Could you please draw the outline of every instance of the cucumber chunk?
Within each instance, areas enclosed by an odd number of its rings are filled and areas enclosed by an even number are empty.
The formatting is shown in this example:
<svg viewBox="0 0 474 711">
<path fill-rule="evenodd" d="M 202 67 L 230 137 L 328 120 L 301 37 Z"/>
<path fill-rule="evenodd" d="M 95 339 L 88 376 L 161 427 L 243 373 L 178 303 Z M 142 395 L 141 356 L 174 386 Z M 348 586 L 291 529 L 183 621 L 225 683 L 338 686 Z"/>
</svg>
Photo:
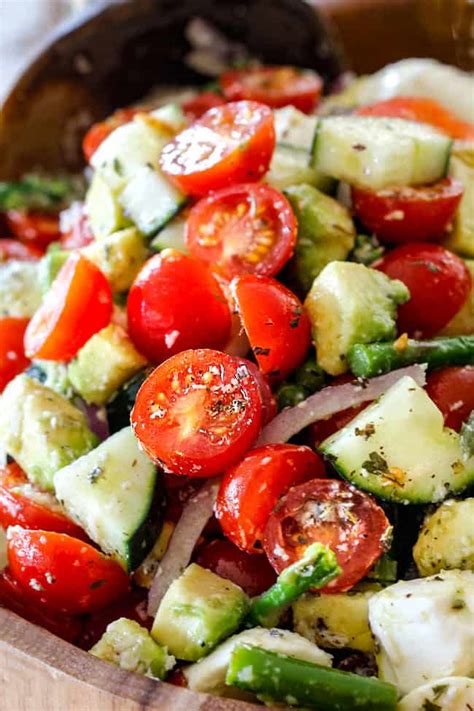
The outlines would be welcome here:
<svg viewBox="0 0 474 711">
<path fill-rule="evenodd" d="M 167 649 L 159 645 L 152 639 L 147 629 L 143 628 L 135 621 L 125 618 L 120 618 L 107 626 L 106 630 L 99 641 L 89 650 L 91 654 L 105 661 L 111 662 L 128 671 L 153 677 L 159 679 L 164 679 L 175 663 L 175 658 L 167 654 Z"/>
<path fill-rule="evenodd" d="M 434 182 L 446 175 L 452 140 L 429 126 L 394 118 L 390 119 L 375 117 L 353 116 L 338 116 L 321 119 L 317 130 L 313 151 L 313 164 L 320 172 L 369 190 L 377 190 L 394 185 L 414 185 Z"/>
<path fill-rule="evenodd" d="M 397 711 L 468 711 L 474 707 L 474 680 L 467 677 L 454 676 L 437 679 L 430 683 L 425 684 L 413 690 L 399 701 Z"/>
<path fill-rule="evenodd" d="M 242 622 L 248 608 L 248 599 L 242 589 L 233 583 L 196 564 L 192 564 L 171 585 L 162 600 L 154 622 L 151 634 L 156 641 L 168 647 L 171 653 L 178 658 L 189 661 L 196 661 L 206 655 L 221 641 L 235 632 Z"/>
<path fill-rule="evenodd" d="M 412 378 L 405 376 L 394 385 L 377 401 L 365 409 L 345 427 L 321 443 L 320 449 L 331 461 L 340 474 L 358 487 L 381 498 L 401 503 L 425 504 L 440 501 L 451 493 L 460 493 L 474 482 L 474 457 L 464 455 L 459 435 L 449 428 L 445 428 L 442 414 L 427 394 Z"/>
<path fill-rule="evenodd" d="M 113 292 L 123 292 L 129 289 L 148 255 L 148 250 L 143 237 L 136 228 L 132 227 L 114 233 L 92 243 L 80 250 L 88 259 L 98 266 L 108 279 Z"/>
<path fill-rule="evenodd" d="M 189 254 L 186 244 L 185 235 L 185 230 L 188 213 L 188 209 L 184 209 L 161 229 L 153 239 L 150 244 L 151 249 L 158 251 L 168 248 L 175 249 L 185 254 Z"/>
<path fill-rule="evenodd" d="M 103 551 L 112 555 L 129 571 L 134 570 L 148 554 L 158 536 L 163 517 L 164 496 L 156 467 L 139 448 L 131 429 L 127 427 L 105 440 L 92 452 L 78 459 L 68 466 L 58 471 L 54 477 L 56 495 L 74 521 L 78 522 Z"/>
</svg>

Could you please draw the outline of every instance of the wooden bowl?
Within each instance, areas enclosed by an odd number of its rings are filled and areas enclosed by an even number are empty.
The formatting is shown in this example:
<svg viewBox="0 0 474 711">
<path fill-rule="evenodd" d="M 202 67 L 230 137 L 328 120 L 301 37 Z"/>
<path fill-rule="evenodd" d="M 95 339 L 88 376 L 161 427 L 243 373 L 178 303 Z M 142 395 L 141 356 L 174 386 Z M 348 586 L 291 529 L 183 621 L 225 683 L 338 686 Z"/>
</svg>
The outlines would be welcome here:
<svg viewBox="0 0 474 711">
<path fill-rule="evenodd" d="M 463 63 L 449 42 L 429 33 L 419 20 L 429 0 L 231 0 L 135 0 L 124 3 L 98 3 L 87 13 L 60 27 L 19 77 L 5 101 L 0 122 L 0 179 L 9 179 L 34 168 L 55 169 L 80 167 L 80 137 L 91 121 L 138 99 L 155 83 L 201 83 L 204 78 L 186 68 L 182 60 L 189 46 L 183 35 L 184 23 L 195 14 L 208 18 L 264 61 L 314 67 L 330 82 L 346 65 L 334 31 L 314 8 L 321 9 L 337 28 L 346 46 L 350 65 L 363 73 L 405 56 L 434 56 L 453 63 Z M 242 711 L 260 708 L 247 703 L 203 695 L 123 671 L 90 655 L 0 607 L 0 709 L 7 711 L 140 711 L 155 709 L 161 711 Z M 450 8 L 462 5 L 466 0 L 446 0 Z"/>
</svg>

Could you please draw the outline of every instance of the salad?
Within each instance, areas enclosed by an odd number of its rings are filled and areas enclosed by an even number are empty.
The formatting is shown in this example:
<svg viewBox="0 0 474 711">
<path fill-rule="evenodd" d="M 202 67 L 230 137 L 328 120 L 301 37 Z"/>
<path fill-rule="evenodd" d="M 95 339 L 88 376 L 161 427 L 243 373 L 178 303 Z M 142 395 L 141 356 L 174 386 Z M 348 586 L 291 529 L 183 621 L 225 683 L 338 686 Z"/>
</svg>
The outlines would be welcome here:
<svg viewBox="0 0 474 711">
<path fill-rule="evenodd" d="M 185 94 L 183 100 L 123 108 L 89 130 L 84 139 L 85 177 L 32 175 L 0 185 L 4 238 L 0 239 L 0 519 L 5 541 L 0 571 L 0 604 L 120 668 L 204 692 L 266 704 L 326 711 L 467 711 L 474 708 L 474 381 L 474 127 L 459 108 L 442 105 L 421 81 L 377 102 L 366 98 L 375 77 L 354 80 L 339 93 L 325 96 L 321 79 L 313 70 L 252 65 L 224 72 L 210 88 Z"/>
</svg>

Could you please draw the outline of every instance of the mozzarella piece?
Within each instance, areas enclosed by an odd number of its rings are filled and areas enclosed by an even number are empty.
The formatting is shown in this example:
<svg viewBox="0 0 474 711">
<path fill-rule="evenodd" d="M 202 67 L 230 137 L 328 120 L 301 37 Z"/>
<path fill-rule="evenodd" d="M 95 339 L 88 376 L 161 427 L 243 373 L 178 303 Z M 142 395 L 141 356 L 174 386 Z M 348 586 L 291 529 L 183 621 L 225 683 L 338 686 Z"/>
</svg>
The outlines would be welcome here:
<svg viewBox="0 0 474 711">
<path fill-rule="evenodd" d="M 397 707 L 397 711 L 424 711 L 428 708 L 436 709 L 438 711 L 466 711 L 474 707 L 474 680 L 466 677 L 445 677 L 424 685 L 412 691 L 400 701 Z"/>
<path fill-rule="evenodd" d="M 428 578 L 399 582 L 374 595 L 369 601 L 369 623 L 376 640 L 379 677 L 396 685 L 402 694 L 406 694 L 422 684 L 445 676 L 471 676 L 474 671 L 474 626 L 472 622 L 474 613 L 474 574 L 470 571 L 443 571 Z"/>
</svg>

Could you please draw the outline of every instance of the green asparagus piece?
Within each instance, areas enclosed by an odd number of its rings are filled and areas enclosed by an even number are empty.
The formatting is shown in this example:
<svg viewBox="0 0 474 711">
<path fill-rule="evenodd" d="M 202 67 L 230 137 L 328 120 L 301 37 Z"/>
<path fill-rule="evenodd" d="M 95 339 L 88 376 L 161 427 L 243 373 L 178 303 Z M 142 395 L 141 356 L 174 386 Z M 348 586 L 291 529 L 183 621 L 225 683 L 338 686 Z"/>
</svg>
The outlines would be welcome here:
<svg viewBox="0 0 474 711">
<path fill-rule="evenodd" d="M 363 677 L 352 673 L 341 671 L 271 652 L 249 645 L 238 645 L 233 649 L 226 677 L 226 684 L 256 693 L 264 701 L 282 702 L 286 705 L 317 709 L 321 711 L 395 711 L 397 702 L 397 691 L 395 686 L 373 677 Z"/>
<path fill-rule="evenodd" d="M 348 354 L 349 367 L 353 374 L 359 377 L 373 377 L 392 370 L 416 363 L 427 363 L 429 369 L 452 365 L 461 365 L 474 364 L 474 336 L 459 336 L 451 338 L 437 338 L 430 341 L 417 341 L 409 338 L 406 343 L 399 341 L 387 343 L 357 344 L 352 347 Z"/>
<path fill-rule="evenodd" d="M 357 234 L 354 248 L 349 256 L 349 260 L 369 266 L 375 261 L 381 257 L 385 251 L 384 247 L 380 245 L 375 235 L 369 236 L 361 234 Z"/>
<path fill-rule="evenodd" d="M 302 386 L 290 383 L 283 383 L 279 388 L 276 394 L 277 399 L 278 409 L 281 410 L 287 407 L 293 407 L 304 400 L 309 396 L 307 389 Z"/>
<path fill-rule="evenodd" d="M 274 585 L 261 595 L 252 600 L 249 613 L 246 622 L 249 627 L 260 626 L 270 628 L 276 626 L 283 612 L 300 596 L 311 588 L 320 588 L 327 584 L 341 572 L 334 554 L 331 549 L 320 543 L 314 543 L 307 548 L 302 558 L 282 571 Z"/>
<path fill-rule="evenodd" d="M 300 366 L 294 373 L 294 379 L 296 384 L 307 389 L 308 395 L 312 394 L 323 387 L 327 382 L 327 376 L 323 370 L 316 361 L 316 356 L 314 353 L 312 358 L 309 359 Z"/>
<path fill-rule="evenodd" d="M 80 188 L 78 180 L 63 177 L 51 178 L 35 175 L 29 175 L 18 181 L 0 182 L 0 210 L 29 210 L 36 209 L 54 212 L 63 207 L 74 198 L 79 196 Z"/>
</svg>

